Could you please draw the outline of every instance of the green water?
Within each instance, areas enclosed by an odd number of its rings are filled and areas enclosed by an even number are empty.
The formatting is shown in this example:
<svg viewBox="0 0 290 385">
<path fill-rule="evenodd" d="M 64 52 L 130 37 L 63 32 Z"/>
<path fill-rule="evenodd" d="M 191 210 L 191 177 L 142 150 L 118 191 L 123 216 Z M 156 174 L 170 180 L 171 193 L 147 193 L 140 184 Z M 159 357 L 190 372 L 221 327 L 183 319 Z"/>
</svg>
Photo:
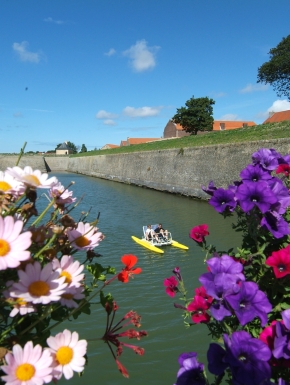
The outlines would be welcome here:
<svg viewBox="0 0 290 385">
<path fill-rule="evenodd" d="M 145 356 L 139 356 L 129 349 L 125 349 L 120 359 L 129 372 L 130 379 L 123 378 L 116 366 L 108 347 L 99 339 L 104 333 L 106 315 L 104 309 L 97 305 L 90 316 L 83 316 L 62 326 L 59 330 L 66 328 L 78 331 L 81 338 L 89 339 L 88 352 L 89 363 L 82 378 L 76 374 L 70 382 L 75 385 L 83 383 L 87 385 L 104 384 L 170 385 L 175 382 L 178 365 L 177 360 L 180 353 L 192 351 L 198 352 L 200 361 L 206 363 L 205 356 L 210 339 L 205 325 L 199 325 L 186 329 L 183 324 L 182 311 L 173 307 L 173 302 L 179 302 L 178 295 L 173 299 L 166 295 L 163 284 L 164 279 L 171 276 L 174 267 L 179 266 L 188 292 L 188 296 L 193 296 L 194 288 L 200 286 L 198 279 L 199 275 L 206 271 L 203 260 L 204 256 L 200 249 L 188 236 L 190 229 L 199 224 L 208 224 L 210 233 L 208 242 L 216 245 L 219 250 L 226 250 L 239 245 L 239 238 L 231 228 L 232 219 L 224 220 L 208 203 L 188 198 L 108 181 L 69 173 L 54 173 L 65 187 L 72 179 L 76 182 L 72 189 L 75 197 L 85 196 L 74 217 L 78 218 L 77 212 L 86 211 L 91 208 L 89 220 L 94 220 L 100 211 L 99 229 L 107 236 L 96 250 L 102 255 L 100 262 L 104 265 L 114 266 L 118 269 L 122 268 L 120 257 L 124 254 L 134 254 L 139 258 L 138 265 L 144 270 L 127 284 L 116 281 L 105 292 L 112 292 L 119 307 L 116 319 L 121 319 L 124 314 L 133 309 L 142 316 L 141 330 L 148 331 L 148 336 L 136 343 L 145 349 Z M 149 251 L 132 241 L 131 235 L 142 237 L 142 226 L 148 223 L 154 223 L 162 222 L 164 228 L 172 232 L 173 239 L 188 246 L 190 250 L 186 251 L 167 246 L 163 255 Z M 135 344 L 135 340 L 130 340 L 125 342 Z M 60 383 L 67 383 L 64 379 Z"/>
</svg>

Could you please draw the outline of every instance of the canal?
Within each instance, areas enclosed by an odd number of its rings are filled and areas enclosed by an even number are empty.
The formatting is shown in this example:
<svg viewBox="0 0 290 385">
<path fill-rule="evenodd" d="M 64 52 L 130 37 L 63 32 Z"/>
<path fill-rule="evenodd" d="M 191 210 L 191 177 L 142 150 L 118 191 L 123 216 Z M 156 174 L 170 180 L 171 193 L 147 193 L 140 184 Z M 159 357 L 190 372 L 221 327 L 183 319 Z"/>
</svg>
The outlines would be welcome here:
<svg viewBox="0 0 290 385">
<path fill-rule="evenodd" d="M 178 295 L 173 299 L 166 295 L 163 284 L 164 278 L 171 276 L 173 268 L 177 266 L 180 268 L 189 297 L 194 295 L 194 288 L 200 286 L 198 278 L 205 271 L 204 256 L 201 250 L 188 236 L 190 229 L 198 224 L 209 224 L 209 233 L 208 242 L 217 246 L 218 250 L 227 250 L 231 247 L 239 246 L 240 237 L 231 229 L 232 218 L 225 220 L 206 202 L 194 200 L 189 198 L 85 176 L 77 174 L 63 173 L 53 173 L 65 187 L 74 180 L 74 196 L 79 198 L 84 195 L 82 202 L 75 211 L 73 216 L 76 220 L 80 212 L 90 210 L 89 221 L 93 221 L 100 211 L 99 229 L 107 236 L 96 250 L 101 254 L 100 263 L 113 266 L 119 270 L 123 267 L 119 258 L 125 254 L 135 254 L 139 259 L 138 264 L 142 269 L 142 273 L 126 284 L 116 281 L 108 287 L 106 293 L 112 293 L 119 307 L 116 319 L 121 319 L 128 311 L 133 310 L 142 316 L 142 325 L 140 329 L 148 331 L 148 336 L 136 342 L 145 349 L 145 355 L 137 356 L 131 349 L 125 349 L 120 360 L 127 369 L 130 376 L 129 381 L 119 373 L 108 347 L 99 339 L 104 333 L 106 314 L 102 307 L 97 304 L 90 315 L 84 315 L 60 327 L 59 331 L 65 328 L 78 331 L 80 337 L 88 340 L 88 364 L 82 378 L 78 378 L 77 373 L 69 383 L 75 385 L 83 383 L 87 385 L 103 384 L 166 385 L 174 384 L 178 367 L 177 359 L 181 352 L 198 351 L 200 361 L 206 363 L 205 356 L 210 339 L 205 325 L 199 325 L 189 328 L 184 327 L 181 310 L 174 308 L 173 302 L 179 302 Z M 162 223 L 164 228 L 172 232 L 173 239 L 188 246 L 189 250 L 185 251 L 167 245 L 164 254 L 157 254 L 142 247 L 132 241 L 131 235 L 142 237 L 142 225 L 149 223 Z M 135 339 L 127 342 L 135 345 Z M 62 378 L 61 384 L 68 383 Z"/>
</svg>

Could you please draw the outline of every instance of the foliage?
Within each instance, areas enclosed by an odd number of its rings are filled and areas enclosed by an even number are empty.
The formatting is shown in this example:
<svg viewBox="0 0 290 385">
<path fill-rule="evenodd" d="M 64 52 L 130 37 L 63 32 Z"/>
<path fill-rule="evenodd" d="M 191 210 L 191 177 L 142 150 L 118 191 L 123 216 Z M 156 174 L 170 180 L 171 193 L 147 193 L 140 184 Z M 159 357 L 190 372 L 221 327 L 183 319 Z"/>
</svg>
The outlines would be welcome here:
<svg viewBox="0 0 290 385">
<path fill-rule="evenodd" d="M 172 121 L 181 125 L 186 132 L 191 133 L 191 135 L 196 135 L 198 131 L 212 131 L 214 119 L 213 118 L 213 110 L 212 106 L 216 102 L 212 99 L 207 98 L 209 97 L 196 98 L 192 97 L 192 98 L 186 101 L 185 106 L 177 109 L 177 113 L 173 116 Z"/>
<path fill-rule="evenodd" d="M 85 144 L 82 144 L 80 152 L 81 153 L 87 152 L 87 146 L 86 148 Z"/>
<path fill-rule="evenodd" d="M 188 297 L 184 282 L 179 267 L 173 270 L 174 275 L 164 280 L 167 295 L 174 297 L 178 291 L 181 295 L 182 304 L 175 303 L 174 307 L 182 310 L 186 326 L 195 326 L 200 323 L 206 325 L 213 340 L 209 347 L 207 355 L 209 372 L 215 375 L 214 385 L 220 384 L 222 380 L 231 385 L 283 384 L 288 385 L 290 373 L 290 244 L 290 155 L 283 156 L 272 149 L 263 148 L 251 155 L 253 162 L 240 172 L 241 180 L 235 181 L 226 189 L 216 187 L 212 181 L 204 190 L 211 197 L 209 202 L 222 216 L 236 218 L 236 222 L 233 226 L 234 230 L 242 234 L 242 242 L 240 246 L 226 251 L 217 251 L 215 247 L 207 244 L 206 238 L 209 234 L 210 225 L 204 224 L 196 226 L 190 231 L 190 237 L 206 252 L 205 261 L 206 265 L 205 272 L 198 278 L 202 286 L 195 289 L 195 297 Z M 209 385 L 203 363 L 199 363 L 195 351 L 179 355 L 180 368 L 177 375 L 176 385 Z"/>
<path fill-rule="evenodd" d="M 193 147 L 197 147 L 211 145 L 237 143 L 245 143 L 249 141 L 256 141 L 287 138 L 290 138 L 290 121 L 283 121 L 281 122 L 264 124 L 232 130 L 224 131 L 216 131 L 194 136 L 187 136 L 185 137 L 167 140 L 161 140 L 154 142 L 130 146 L 125 146 L 113 149 L 103 150 L 89 151 L 86 153 L 80 153 L 72 155 L 73 157 L 101 155 L 146 151 L 150 151 L 176 148 L 179 151 L 182 147 L 186 152 L 186 148 Z"/>
<path fill-rule="evenodd" d="M 78 151 L 80 147 L 74 144 L 73 142 L 67 141 L 66 143 L 68 146 L 73 152 L 73 154 L 79 153 L 78 152 Z M 63 144 L 61 143 L 57 145 L 55 149 L 56 150 Z"/>
<path fill-rule="evenodd" d="M 63 376 L 69 380 L 75 371 L 81 374 L 86 364 L 87 341 L 79 339 L 78 333 L 66 329 L 54 336 L 51 334 L 54 328 L 63 322 L 67 325 L 82 314 L 90 314 L 93 306 L 102 306 L 104 310 L 104 334 L 98 338 L 105 341 L 111 352 L 117 367 L 124 376 L 128 378 L 128 373 L 119 360 L 124 347 L 129 347 L 142 356 L 145 350 L 135 345 L 123 343 L 120 338 L 140 339 L 148 334 L 144 331 L 138 332 L 131 327 L 118 334 L 116 331 L 131 324 L 137 329 L 140 325 L 140 316 L 132 311 L 126 314 L 114 328 L 111 323 L 105 324 L 105 314 L 115 313 L 118 308 L 113 296 L 106 292 L 108 286 L 117 281 L 128 282 L 132 274 L 141 273 L 141 268 L 132 269 L 132 262 L 137 263 L 138 257 L 126 254 L 121 259 L 125 267 L 117 271 L 113 266 L 104 266 L 96 261 L 100 255 L 94 250 L 105 237 L 96 226 L 98 218 L 88 221 L 89 212 L 82 212 L 77 223 L 71 215 L 79 203 L 68 188 L 75 182 L 65 187 L 54 177 L 48 178 L 48 174 L 35 170 L 28 166 L 21 168 L 17 166 L 1 171 L 0 196 L 1 213 L 0 218 L 0 315 L 1 382 L 9 385 L 54 383 Z M 38 216 L 38 206 L 40 199 L 48 199 L 47 207 Z M 48 196 L 44 193 L 38 197 L 39 190 L 48 189 Z M 98 295 L 100 301 L 92 301 Z M 124 319 L 128 320 L 120 326 Z"/>
<path fill-rule="evenodd" d="M 279 97 L 283 95 L 287 97 L 290 102 L 290 35 L 286 36 L 288 37 L 282 39 L 280 43 L 274 48 L 269 51 L 270 58 L 268 62 L 265 62 L 262 66 L 258 68 L 258 78 L 257 82 L 265 83 L 265 84 L 269 83 L 274 89 Z"/>
</svg>

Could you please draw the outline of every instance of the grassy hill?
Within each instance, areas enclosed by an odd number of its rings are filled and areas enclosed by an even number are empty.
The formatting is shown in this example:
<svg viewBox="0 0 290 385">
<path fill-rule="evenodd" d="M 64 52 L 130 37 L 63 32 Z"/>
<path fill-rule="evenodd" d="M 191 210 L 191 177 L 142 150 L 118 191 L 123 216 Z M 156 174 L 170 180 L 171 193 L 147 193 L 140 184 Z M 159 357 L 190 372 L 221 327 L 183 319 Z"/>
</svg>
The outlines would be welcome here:
<svg viewBox="0 0 290 385">
<path fill-rule="evenodd" d="M 290 138 L 290 121 L 283 121 L 283 122 L 264 124 L 251 127 L 236 129 L 237 130 L 221 131 L 217 131 L 194 136 L 190 136 L 165 140 L 136 145 L 120 147 L 115 149 L 91 151 L 88 152 L 71 155 L 71 157 L 114 154 L 123 153 L 169 149 L 176 148 L 180 149 L 182 148 L 221 144 L 238 143 L 253 141 L 276 139 L 286 138 Z"/>
</svg>

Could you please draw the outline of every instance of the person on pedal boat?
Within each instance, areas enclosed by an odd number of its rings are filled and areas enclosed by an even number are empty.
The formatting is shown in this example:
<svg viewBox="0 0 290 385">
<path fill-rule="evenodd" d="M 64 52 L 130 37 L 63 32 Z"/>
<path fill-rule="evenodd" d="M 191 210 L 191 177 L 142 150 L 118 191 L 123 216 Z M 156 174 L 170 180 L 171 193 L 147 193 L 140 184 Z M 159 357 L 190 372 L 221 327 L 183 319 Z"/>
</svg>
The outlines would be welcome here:
<svg viewBox="0 0 290 385">
<path fill-rule="evenodd" d="M 147 227 L 145 234 L 145 236 L 146 240 L 151 241 L 154 237 L 158 242 L 159 240 L 158 236 L 152 228 L 150 224 L 148 224 Z"/>
<path fill-rule="evenodd" d="M 157 234 L 159 238 L 162 238 L 167 239 L 168 237 L 168 230 L 166 230 L 163 228 L 161 223 L 160 222 L 158 226 L 155 230 L 156 235 Z"/>
</svg>

